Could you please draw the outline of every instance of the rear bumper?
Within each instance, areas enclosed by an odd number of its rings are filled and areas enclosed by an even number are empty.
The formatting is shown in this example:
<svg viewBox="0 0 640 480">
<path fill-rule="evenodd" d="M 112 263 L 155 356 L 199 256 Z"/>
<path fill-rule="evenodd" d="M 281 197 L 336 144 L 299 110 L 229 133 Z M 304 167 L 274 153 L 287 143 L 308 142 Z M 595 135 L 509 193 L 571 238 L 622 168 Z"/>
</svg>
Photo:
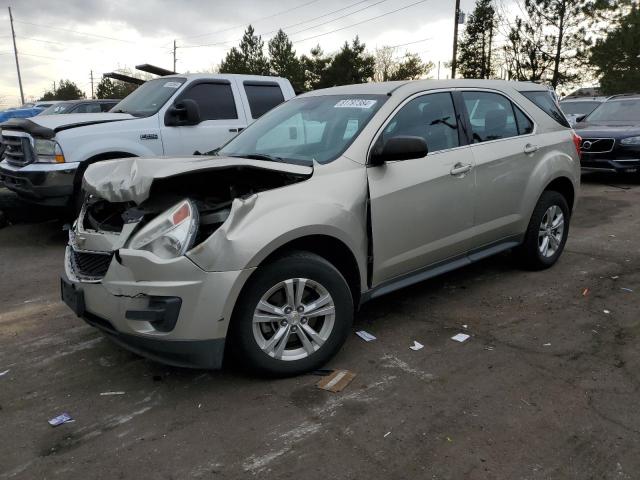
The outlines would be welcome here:
<svg viewBox="0 0 640 480">
<path fill-rule="evenodd" d="M 79 163 L 49 164 L 34 163 L 21 167 L 11 165 L 3 160 L 0 164 L 0 181 L 7 188 L 13 191 L 26 200 L 45 205 L 58 206 L 65 206 L 73 194 L 75 176 Z"/>
</svg>

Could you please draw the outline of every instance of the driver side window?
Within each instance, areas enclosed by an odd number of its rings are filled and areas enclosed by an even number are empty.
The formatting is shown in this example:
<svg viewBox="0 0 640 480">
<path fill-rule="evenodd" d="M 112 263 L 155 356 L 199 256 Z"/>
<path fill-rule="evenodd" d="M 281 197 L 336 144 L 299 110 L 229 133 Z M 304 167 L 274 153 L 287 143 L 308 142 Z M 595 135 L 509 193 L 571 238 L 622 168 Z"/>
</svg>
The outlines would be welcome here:
<svg viewBox="0 0 640 480">
<path fill-rule="evenodd" d="M 426 142 L 430 153 L 457 147 L 460 145 L 457 119 L 452 97 L 450 93 L 435 93 L 421 96 L 414 99 L 401 108 L 384 130 L 382 136 L 384 142 L 395 136 L 415 136 L 422 137 Z"/>
</svg>

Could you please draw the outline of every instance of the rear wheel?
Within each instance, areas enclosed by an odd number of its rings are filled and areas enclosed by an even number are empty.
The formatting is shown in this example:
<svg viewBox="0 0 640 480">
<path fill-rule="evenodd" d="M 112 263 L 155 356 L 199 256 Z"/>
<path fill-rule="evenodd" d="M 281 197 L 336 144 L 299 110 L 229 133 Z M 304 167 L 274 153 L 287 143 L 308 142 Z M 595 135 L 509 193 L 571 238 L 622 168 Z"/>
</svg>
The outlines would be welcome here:
<svg viewBox="0 0 640 480">
<path fill-rule="evenodd" d="M 279 376 L 300 374 L 320 367 L 336 353 L 347 338 L 353 319 L 353 302 L 349 286 L 339 271 L 322 257 L 308 252 L 297 252 L 260 267 L 249 281 L 238 301 L 230 333 L 233 346 L 232 352 L 235 357 L 254 371 Z"/>
<path fill-rule="evenodd" d="M 514 251 L 525 268 L 535 270 L 548 268 L 556 263 L 563 251 L 568 236 L 570 217 L 569 207 L 563 195 L 554 191 L 544 191 L 535 208 L 526 233 L 524 243 Z"/>
</svg>

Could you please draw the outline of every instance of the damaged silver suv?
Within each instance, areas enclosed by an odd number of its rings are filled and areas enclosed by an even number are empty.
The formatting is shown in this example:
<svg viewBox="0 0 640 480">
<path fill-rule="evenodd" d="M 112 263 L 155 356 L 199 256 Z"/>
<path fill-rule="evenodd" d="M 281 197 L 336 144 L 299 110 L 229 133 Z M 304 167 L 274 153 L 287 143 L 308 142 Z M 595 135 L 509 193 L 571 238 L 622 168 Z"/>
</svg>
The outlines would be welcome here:
<svg viewBox="0 0 640 480">
<path fill-rule="evenodd" d="M 87 169 L 83 184 L 88 197 L 70 235 L 61 287 L 63 299 L 75 313 L 122 345 L 142 355 L 173 365 L 220 368 L 225 353 L 261 372 L 278 375 L 298 374 L 321 366 L 336 353 L 350 333 L 354 311 L 367 300 L 509 249 L 531 270 L 553 266 L 563 251 L 579 186 L 579 139 L 568 126 L 548 90 L 535 84 L 494 81 L 425 81 L 344 86 L 312 92 L 289 101 L 270 111 L 220 149 L 198 158 L 130 158 L 96 163 Z"/>
</svg>

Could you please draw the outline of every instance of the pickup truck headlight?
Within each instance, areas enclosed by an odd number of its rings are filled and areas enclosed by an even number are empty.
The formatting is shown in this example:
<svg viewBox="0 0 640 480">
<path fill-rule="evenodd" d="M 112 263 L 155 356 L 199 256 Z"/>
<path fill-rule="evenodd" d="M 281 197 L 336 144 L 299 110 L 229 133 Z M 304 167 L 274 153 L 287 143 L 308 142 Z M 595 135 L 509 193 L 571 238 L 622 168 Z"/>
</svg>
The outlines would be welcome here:
<svg viewBox="0 0 640 480">
<path fill-rule="evenodd" d="M 64 163 L 65 159 L 61 149 L 58 143 L 52 140 L 44 139 L 34 139 L 34 149 L 38 158 L 37 161 L 41 163 Z"/>
<path fill-rule="evenodd" d="M 635 136 L 633 137 L 628 137 L 621 140 L 620 143 L 622 145 L 640 145 L 640 136 Z"/>
<path fill-rule="evenodd" d="M 182 255 L 192 247 L 196 236 L 199 222 L 197 209 L 191 200 L 185 199 L 159 215 L 139 231 L 129 242 L 129 248 L 149 251 L 161 258 L 166 259 L 175 258 Z"/>
</svg>

